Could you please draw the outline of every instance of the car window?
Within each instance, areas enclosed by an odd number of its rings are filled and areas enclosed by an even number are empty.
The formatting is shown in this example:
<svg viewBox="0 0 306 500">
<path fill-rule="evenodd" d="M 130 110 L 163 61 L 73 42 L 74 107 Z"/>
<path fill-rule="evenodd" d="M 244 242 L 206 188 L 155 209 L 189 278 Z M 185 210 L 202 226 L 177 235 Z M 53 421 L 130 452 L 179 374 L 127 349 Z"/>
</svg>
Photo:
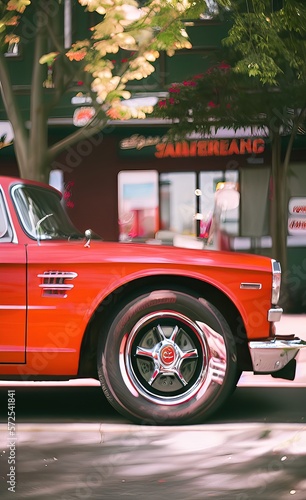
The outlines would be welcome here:
<svg viewBox="0 0 306 500">
<path fill-rule="evenodd" d="M 13 188 L 13 200 L 22 226 L 26 233 L 32 238 L 43 240 L 54 239 L 83 239 L 84 235 L 75 228 L 68 217 L 60 201 L 60 197 L 57 193 L 47 189 L 33 186 L 18 185 Z"/>
<path fill-rule="evenodd" d="M 6 209 L 4 203 L 3 197 L 1 191 L 0 194 L 0 243 L 3 242 L 8 242 L 12 241 L 12 232 L 8 219 Z"/>
</svg>

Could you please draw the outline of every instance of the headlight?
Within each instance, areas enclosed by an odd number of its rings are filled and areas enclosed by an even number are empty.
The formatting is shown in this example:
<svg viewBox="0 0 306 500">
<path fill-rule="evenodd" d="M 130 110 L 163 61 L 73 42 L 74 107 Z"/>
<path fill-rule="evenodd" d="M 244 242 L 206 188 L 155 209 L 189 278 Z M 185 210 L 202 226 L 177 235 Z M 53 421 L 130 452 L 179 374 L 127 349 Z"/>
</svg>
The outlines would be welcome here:
<svg viewBox="0 0 306 500">
<path fill-rule="evenodd" d="M 281 278 L 281 267 L 279 262 L 273 259 L 272 260 L 272 294 L 271 301 L 273 305 L 277 305 L 280 296 Z"/>
</svg>

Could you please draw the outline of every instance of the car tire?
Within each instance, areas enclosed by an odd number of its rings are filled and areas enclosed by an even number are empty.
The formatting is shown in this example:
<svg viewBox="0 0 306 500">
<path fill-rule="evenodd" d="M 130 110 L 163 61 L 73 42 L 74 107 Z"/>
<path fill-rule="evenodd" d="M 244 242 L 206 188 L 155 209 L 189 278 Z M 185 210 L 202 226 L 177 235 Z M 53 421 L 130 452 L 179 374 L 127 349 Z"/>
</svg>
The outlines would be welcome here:
<svg viewBox="0 0 306 500">
<path fill-rule="evenodd" d="M 106 331 L 102 332 L 98 349 L 98 374 L 103 391 L 112 406 L 129 419 L 138 423 L 156 425 L 175 425 L 202 422 L 214 413 L 232 393 L 236 382 L 237 362 L 235 342 L 229 327 L 221 313 L 205 299 L 177 291 L 169 290 L 156 290 L 139 296 L 124 305 L 120 311 L 112 318 Z"/>
</svg>

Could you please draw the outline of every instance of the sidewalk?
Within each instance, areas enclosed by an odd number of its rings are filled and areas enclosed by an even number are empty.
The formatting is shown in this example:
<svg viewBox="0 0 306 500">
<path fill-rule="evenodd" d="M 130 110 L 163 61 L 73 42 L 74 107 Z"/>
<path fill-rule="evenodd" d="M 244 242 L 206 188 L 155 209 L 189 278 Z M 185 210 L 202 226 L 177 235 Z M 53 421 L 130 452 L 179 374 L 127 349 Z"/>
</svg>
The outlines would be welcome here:
<svg viewBox="0 0 306 500">
<path fill-rule="evenodd" d="M 296 336 L 300 336 L 300 338 L 304 338 L 306 341 L 306 314 L 283 314 L 281 320 L 277 323 L 275 323 L 277 328 L 277 333 L 282 334 L 294 333 Z"/>
<path fill-rule="evenodd" d="M 305 424 L 292 424 L 241 423 L 234 424 L 167 427 L 100 425 L 38 425 L 34 427 L 23 425 L 19 430 L 16 470 L 13 483 L 18 499 L 33 500 L 56 500 L 88 498 L 92 500 L 128 498 L 154 500 L 161 497 L 170 500 L 201 500 L 208 497 L 217 500 L 255 500 L 260 497 L 266 500 L 290 500 L 305 500 L 305 457 L 306 435 Z M 5 475 L 8 469 L 7 454 L 0 457 L 3 473 L 0 479 L 0 490 L 1 500 L 9 500 L 14 496 L 8 488 Z M 1 445 L 2 451 L 7 444 L 5 440 Z"/>
</svg>

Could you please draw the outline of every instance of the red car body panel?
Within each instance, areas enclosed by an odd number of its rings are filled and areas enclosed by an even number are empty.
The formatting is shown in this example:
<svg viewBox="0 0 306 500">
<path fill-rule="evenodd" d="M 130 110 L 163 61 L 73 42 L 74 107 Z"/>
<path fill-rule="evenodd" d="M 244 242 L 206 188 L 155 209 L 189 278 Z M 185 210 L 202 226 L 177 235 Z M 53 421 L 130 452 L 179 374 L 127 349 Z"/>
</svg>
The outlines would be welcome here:
<svg viewBox="0 0 306 500">
<path fill-rule="evenodd" d="M 99 307 L 112 309 L 111 293 L 123 293 L 130 283 L 135 282 L 135 286 L 154 276 L 164 277 L 165 286 L 174 277 L 196 281 L 216 288 L 234 304 L 239 312 L 248 340 L 271 338 L 272 326 L 266 314 L 271 306 L 271 290 L 272 282 L 271 259 L 262 256 L 202 250 L 194 250 L 156 245 L 115 243 L 92 240 L 89 246 L 85 246 L 85 239 L 76 241 L 49 240 L 37 241 L 27 235 L 23 228 L 10 195 L 11 187 L 24 181 L 1 177 L 0 182 L 1 192 L 14 232 L 13 242 L 1 242 L 0 281 L 1 328 L 0 347 L 0 375 L 11 376 L 77 376 L 83 339 L 89 323 Z M 46 273 L 75 273 L 74 277 L 63 279 L 64 284 L 73 286 L 50 295 L 44 286 L 44 280 L 41 276 Z M 259 283 L 261 287 L 250 289 L 241 289 L 241 283 Z"/>
</svg>

